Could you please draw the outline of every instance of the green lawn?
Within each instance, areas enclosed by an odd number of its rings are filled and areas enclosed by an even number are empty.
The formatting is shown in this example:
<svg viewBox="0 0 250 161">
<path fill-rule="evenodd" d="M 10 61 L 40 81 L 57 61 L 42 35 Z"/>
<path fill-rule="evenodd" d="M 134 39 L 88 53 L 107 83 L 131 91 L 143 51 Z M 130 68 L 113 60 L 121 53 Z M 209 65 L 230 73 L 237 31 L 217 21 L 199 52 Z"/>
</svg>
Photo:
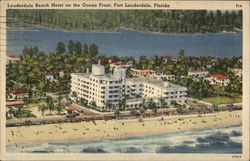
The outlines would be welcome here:
<svg viewBox="0 0 250 161">
<path fill-rule="evenodd" d="M 224 97 L 221 96 L 217 97 L 211 97 L 203 98 L 202 101 L 209 102 L 213 104 L 225 104 L 238 103 L 242 102 L 242 97 L 233 97 L 235 98 L 228 97 Z"/>
</svg>

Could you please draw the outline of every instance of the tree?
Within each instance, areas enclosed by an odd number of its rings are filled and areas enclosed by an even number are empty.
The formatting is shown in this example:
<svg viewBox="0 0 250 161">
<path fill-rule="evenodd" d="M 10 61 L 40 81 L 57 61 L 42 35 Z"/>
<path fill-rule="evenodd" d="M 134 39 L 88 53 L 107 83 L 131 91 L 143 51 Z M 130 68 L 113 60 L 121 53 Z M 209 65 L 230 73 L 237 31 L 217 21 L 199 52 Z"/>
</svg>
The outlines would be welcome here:
<svg viewBox="0 0 250 161">
<path fill-rule="evenodd" d="M 71 39 L 68 43 L 68 47 L 67 45 L 68 51 L 71 55 L 72 54 L 74 53 L 74 43 Z"/>
<path fill-rule="evenodd" d="M 86 44 L 84 44 L 82 49 L 84 54 L 87 54 L 89 52 L 88 45 Z"/>
<path fill-rule="evenodd" d="M 55 108 L 53 101 L 51 97 L 47 97 L 46 100 L 47 108 L 50 112 L 50 116 L 51 114 L 51 113 Z"/>
<path fill-rule="evenodd" d="M 83 99 L 81 96 L 80 101 L 80 105 L 82 105 L 82 107 L 85 103 L 84 97 Z"/>
<path fill-rule="evenodd" d="M 82 52 L 82 46 L 80 42 L 78 41 L 74 44 L 74 48 L 75 54 L 76 54 L 80 55 Z"/>
<path fill-rule="evenodd" d="M 183 112 L 183 107 L 181 106 L 177 108 L 177 110 L 178 114 L 182 114 Z"/>
<path fill-rule="evenodd" d="M 137 115 L 136 114 L 136 110 L 135 109 L 131 109 L 130 111 L 130 115 L 133 116 Z"/>
<path fill-rule="evenodd" d="M 143 107 L 142 109 L 141 107 L 140 112 L 144 118 L 145 113 L 145 109 Z"/>
<path fill-rule="evenodd" d="M 42 116 L 44 116 L 44 112 L 48 109 L 46 105 L 44 104 L 38 106 L 38 110 L 42 112 Z"/>
<path fill-rule="evenodd" d="M 180 58 L 184 57 L 185 56 L 185 52 L 184 49 L 182 49 L 178 52 L 180 53 L 178 54 Z"/>
<path fill-rule="evenodd" d="M 154 99 L 149 99 L 151 100 L 148 100 L 147 104 L 148 108 L 153 109 L 156 107 L 156 103 L 152 100 Z"/>
<path fill-rule="evenodd" d="M 92 101 L 88 104 L 92 107 L 96 107 L 96 102 L 94 101 Z"/>
<path fill-rule="evenodd" d="M 96 44 L 91 44 L 89 47 L 89 52 L 92 57 L 96 57 L 98 54 L 98 46 L 94 45 Z"/>
<path fill-rule="evenodd" d="M 120 110 L 118 109 L 116 110 L 115 110 L 114 114 L 115 114 L 118 120 L 119 120 Z"/>
<path fill-rule="evenodd" d="M 62 109 L 63 111 L 63 105 L 60 103 L 56 105 L 55 108 L 57 111 L 60 116 Z"/>
<path fill-rule="evenodd" d="M 53 102 L 54 101 L 48 103 L 50 104 L 47 104 L 48 109 L 50 112 L 50 116 L 52 112 L 53 111 L 55 110 L 55 106 Z"/>
<path fill-rule="evenodd" d="M 73 97 L 76 102 L 77 100 L 77 92 L 75 91 L 72 92 L 72 97 Z"/>
<path fill-rule="evenodd" d="M 65 52 L 65 44 L 63 42 L 59 42 L 57 46 L 56 51 L 57 54 L 61 54 Z"/>
<path fill-rule="evenodd" d="M 145 99 L 143 99 L 142 102 L 142 106 L 144 110 L 147 110 L 147 103 Z"/>
<path fill-rule="evenodd" d="M 158 109 L 159 108 L 155 107 L 151 110 L 154 112 L 154 116 L 157 116 Z"/>
<path fill-rule="evenodd" d="M 119 102 L 119 109 L 121 106 L 121 109 L 125 109 L 126 101 L 126 99 L 120 99 Z"/>
<path fill-rule="evenodd" d="M 112 108 L 112 104 L 110 100 L 107 100 L 105 103 L 106 108 L 111 109 Z"/>
<path fill-rule="evenodd" d="M 146 64 L 147 58 L 146 56 L 140 56 L 139 59 L 139 65 L 141 68 Z"/>
<path fill-rule="evenodd" d="M 160 97 L 159 99 L 160 103 L 160 106 L 163 107 L 165 106 L 165 98 L 164 97 Z"/>
<path fill-rule="evenodd" d="M 17 115 L 20 120 L 21 116 L 21 115 L 23 111 L 22 107 L 17 107 L 17 110 L 15 111 L 15 115 Z"/>
<path fill-rule="evenodd" d="M 57 98 L 58 103 L 61 103 L 61 101 L 63 98 L 61 94 L 59 94 L 59 96 Z"/>
</svg>

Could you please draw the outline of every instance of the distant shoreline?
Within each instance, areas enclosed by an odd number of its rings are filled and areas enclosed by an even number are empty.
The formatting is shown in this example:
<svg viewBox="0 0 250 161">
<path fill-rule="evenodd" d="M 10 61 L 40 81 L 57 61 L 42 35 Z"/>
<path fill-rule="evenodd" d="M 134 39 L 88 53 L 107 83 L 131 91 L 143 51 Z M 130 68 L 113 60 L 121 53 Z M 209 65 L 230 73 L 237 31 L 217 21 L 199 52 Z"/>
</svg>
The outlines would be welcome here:
<svg viewBox="0 0 250 161">
<path fill-rule="evenodd" d="M 122 31 L 122 30 L 133 31 L 146 33 L 158 35 L 165 35 L 182 36 L 194 36 L 203 35 L 210 32 L 200 33 L 202 32 L 188 33 L 189 32 L 183 33 L 175 33 L 167 32 L 149 31 L 145 31 L 137 29 L 131 28 L 122 28 L 115 30 L 86 30 L 82 29 L 76 30 L 77 29 L 72 30 L 60 28 L 57 27 L 53 28 L 45 26 L 38 25 L 32 24 L 28 24 L 36 27 L 43 28 L 50 30 L 56 31 L 69 32 L 89 32 L 110 33 L 118 33 Z M 239 32 L 233 31 L 220 31 L 218 32 L 212 32 L 210 33 L 227 34 L 236 34 Z M 23 28 L 25 29 L 19 29 L 22 30 L 28 30 L 26 31 L 33 30 L 39 30 L 37 29 L 27 29 Z M 20 28 L 16 28 L 17 30 Z M 26 22 L 25 24 L 27 24 Z M 239 31 L 241 31 L 240 29 Z"/>
</svg>

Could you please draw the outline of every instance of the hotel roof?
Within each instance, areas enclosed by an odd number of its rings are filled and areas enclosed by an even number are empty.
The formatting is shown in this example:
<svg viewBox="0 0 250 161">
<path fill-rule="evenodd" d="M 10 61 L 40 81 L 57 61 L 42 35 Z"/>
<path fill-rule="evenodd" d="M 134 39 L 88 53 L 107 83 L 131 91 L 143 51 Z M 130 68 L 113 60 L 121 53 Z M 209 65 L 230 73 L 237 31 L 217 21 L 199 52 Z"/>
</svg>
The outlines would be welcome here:
<svg viewBox="0 0 250 161">
<path fill-rule="evenodd" d="M 109 74 L 97 75 L 92 75 L 92 73 L 72 73 L 73 75 L 77 75 L 83 78 L 93 78 L 97 79 L 110 80 L 118 80 L 119 78 L 119 77 L 113 74 Z"/>
</svg>

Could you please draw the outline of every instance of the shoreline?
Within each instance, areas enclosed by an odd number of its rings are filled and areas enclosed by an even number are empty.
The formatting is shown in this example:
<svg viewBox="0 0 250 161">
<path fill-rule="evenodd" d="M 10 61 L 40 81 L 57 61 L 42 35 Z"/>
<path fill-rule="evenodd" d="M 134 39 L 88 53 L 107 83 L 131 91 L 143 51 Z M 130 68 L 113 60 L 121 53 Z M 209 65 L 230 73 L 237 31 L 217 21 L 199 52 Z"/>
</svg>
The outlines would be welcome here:
<svg viewBox="0 0 250 161">
<path fill-rule="evenodd" d="M 31 142 L 27 144 L 28 143 L 19 143 L 18 146 L 26 146 L 40 144 L 46 143 L 51 144 L 68 144 L 73 143 L 71 144 L 77 143 L 81 143 L 96 142 L 104 140 L 113 140 L 115 141 L 117 139 L 128 139 L 132 137 L 136 137 L 153 136 L 159 135 L 172 134 L 177 134 L 179 132 L 183 132 L 200 131 L 212 129 L 223 128 L 235 127 L 243 125 L 241 124 L 235 124 L 237 125 L 232 125 L 219 127 L 211 128 L 194 129 L 182 131 L 174 132 L 163 133 L 153 134 L 138 135 L 128 136 L 115 137 L 104 139 L 90 139 L 88 140 L 84 139 L 80 139 L 64 140 L 52 141 L 54 140 L 49 140 L 46 142 Z M 17 144 L 7 144 L 6 147 L 12 147 L 16 145 Z"/>
<path fill-rule="evenodd" d="M 16 31 L 20 30 L 21 31 L 39 31 L 37 29 L 27 28 L 21 28 L 11 27 L 7 27 L 7 30 L 11 30 L 14 31 L 12 30 Z"/>
<path fill-rule="evenodd" d="M 205 115 L 202 117 L 194 116 L 190 118 L 186 118 L 165 120 L 152 120 L 140 122 L 135 120 L 131 122 L 119 122 L 122 120 L 108 120 L 110 121 L 99 120 L 92 122 L 69 123 L 48 125 L 31 126 L 19 127 L 12 127 L 6 128 L 7 132 L 6 142 L 7 146 L 24 146 L 30 144 L 53 143 L 64 143 L 85 142 L 103 140 L 109 140 L 132 137 L 146 136 L 151 135 L 168 134 L 189 131 L 196 131 L 217 128 L 229 127 L 234 126 L 238 126 L 242 124 L 242 111 L 223 112 L 219 112 L 214 116 L 209 116 Z M 163 116 L 167 119 L 169 117 Z"/>
<path fill-rule="evenodd" d="M 53 28 L 46 26 L 44 26 L 33 24 L 24 23 L 25 24 L 33 26 L 40 28 L 44 28 L 45 29 L 54 31 L 69 32 L 88 32 L 93 33 L 91 32 L 104 33 L 119 33 L 123 30 L 132 31 L 138 32 L 151 34 L 158 35 L 162 35 L 179 36 L 198 36 L 203 35 L 207 33 L 224 34 L 237 34 L 239 31 L 238 32 L 234 31 L 225 31 L 211 32 L 207 32 L 201 33 L 203 32 L 187 33 L 174 33 L 168 32 L 150 31 L 146 31 L 137 29 L 129 28 L 122 28 L 122 27 L 118 29 L 108 30 L 86 30 L 82 29 L 76 30 L 78 29 L 72 30 L 60 28 L 57 27 Z M 20 29 L 23 30 L 31 31 L 36 30 L 40 30 L 38 29 Z M 19 30 L 18 28 L 15 30 Z M 16 29 L 11 29 L 14 30 Z M 17 22 L 19 22 L 18 20 Z M 20 22 L 22 23 L 24 22 Z M 242 31 L 241 29 L 240 31 Z"/>
</svg>

